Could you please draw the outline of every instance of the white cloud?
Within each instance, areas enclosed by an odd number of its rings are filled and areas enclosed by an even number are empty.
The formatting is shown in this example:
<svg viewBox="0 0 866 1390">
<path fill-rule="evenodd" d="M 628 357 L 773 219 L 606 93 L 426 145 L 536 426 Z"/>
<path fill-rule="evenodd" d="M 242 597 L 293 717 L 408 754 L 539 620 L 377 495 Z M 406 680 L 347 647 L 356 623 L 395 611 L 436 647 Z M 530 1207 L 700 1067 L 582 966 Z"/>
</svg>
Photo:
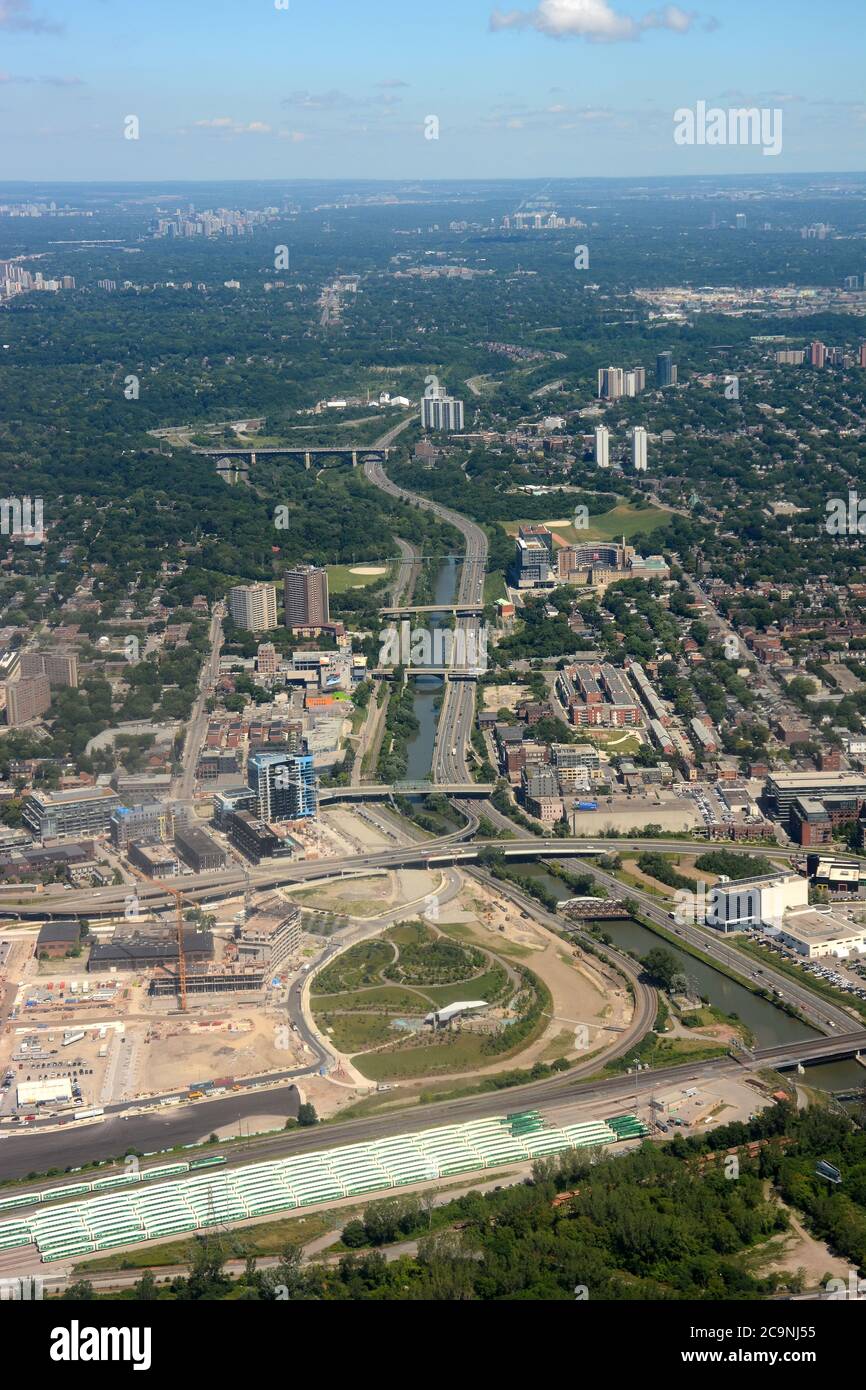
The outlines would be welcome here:
<svg viewBox="0 0 866 1390">
<path fill-rule="evenodd" d="M 85 85 L 82 78 L 74 76 L 65 77 L 61 76 L 19 76 L 3 71 L 0 75 L 0 84 L 7 85 L 46 85 L 58 87 L 71 87 Z"/>
<path fill-rule="evenodd" d="M 230 133 L 234 135 L 243 134 L 272 134 L 272 128 L 268 123 L 260 122 L 240 123 L 229 117 L 220 117 L 195 121 L 194 124 L 195 128 L 221 131 Z"/>
<path fill-rule="evenodd" d="M 282 103 L 284 107 L 311 110 L 341 110 L 357 106 L 362 103 L 355 98 L 335 89 L 326 92 L 316 93 L 305 90 L 298 90 L 291 93 Z"/>
<path fill-rule="evenodd" d="M 9 32 L 24 32 L 61 33 L 63 26 L 40 18 L 33 14 L 30 0 L 0 0 L 0 29 Z"/>
<path fill-rule="evenodd" d="M 491 16 L 490 27 L 495 31 L 509 29 L 532 28 L 552 38 L 582 37 L 594 42 L 615 42 L 637 39 L 642 31 L 653 29 L 666 29 L 676 33 L 688 33 L 699 16 L 674 4 L 669 4 L 636 20 L 615 10 L 608 0 L 541 0 L 536 9 L 529 11 L 513 10 L 505 12 L 496 9 Z"/>
</svg>

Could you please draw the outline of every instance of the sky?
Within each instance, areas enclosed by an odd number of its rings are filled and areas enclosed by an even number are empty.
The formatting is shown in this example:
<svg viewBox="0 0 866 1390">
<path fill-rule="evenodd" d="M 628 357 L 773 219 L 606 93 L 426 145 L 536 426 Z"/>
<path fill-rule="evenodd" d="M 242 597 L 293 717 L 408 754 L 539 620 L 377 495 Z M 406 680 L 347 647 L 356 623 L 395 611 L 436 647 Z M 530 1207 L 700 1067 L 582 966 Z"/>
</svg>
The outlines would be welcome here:
<svg viewBox="0 0 866 1390">
<path fill-rule="evenodd" d="M 866 141 L 863 0 L 699 0 L 699 9 L 647 0 L 374 0 L 0 0 L 0 180 L 138 180 L 346 178 L 395 179 L 720 175 L 863 171 Z M 701 101 L 711 109 L 754 107 L 766 112 L 765 139 L 698 144 L 704 124 L 674 114 L 698 111 Z"/>
</svg>

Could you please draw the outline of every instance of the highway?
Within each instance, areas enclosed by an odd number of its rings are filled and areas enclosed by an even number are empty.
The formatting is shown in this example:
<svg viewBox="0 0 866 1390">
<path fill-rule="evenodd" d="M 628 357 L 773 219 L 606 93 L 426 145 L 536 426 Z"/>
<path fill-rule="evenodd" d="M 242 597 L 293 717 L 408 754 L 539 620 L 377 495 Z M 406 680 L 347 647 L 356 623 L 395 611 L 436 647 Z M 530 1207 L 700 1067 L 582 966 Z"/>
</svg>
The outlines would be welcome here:
<svg viewBox="0 0 866 1390">
<path fill-rule="evenodd" d="M 623 850 L 656 848 L 672 853 L 693 853 L 710 843 L 685 840 L 643 840 L 633 843 L 625 838 L 553 839 L 517 834 L 510 840 L 481 840 L 465 843 L 475 832 L 479 811 L 497 824 L 503 819 L 485 802 L 472 811 L 473 821 L 455 832 L 416 843 L 345 858 L 294 861 L 264 864 L 251 869 L 248 875 L 239 868 L 182 877 L 184 895 L 201 902 L 214 901 L 243 893 L 248 880 L 252 890 L 285 887 L 384 868 L 422 867 L 474 862 L 483 849 L 494 849 L 508 858 L 575 858 L 596 856 Z M 96 890 L 49 889 L 35 898 L 0 907 L 0 917 L 33 921 L 78 916 L 95 919 L 123 914 L 128 889 L 127 885 Z M 140 903 L 153 907 L 171 907 L 174 901 L 161 887 L 141 882 L 136 888 Z M 781 864 L 789 862 L 792 851 L 764 851 L 760 851 Z M 611 879 L 619 895 L 643 900 L 644 896 Z M 464 814 L 470 815 L 469 802 L 460 802 Z M 360 789 L 345 788 L 347 796 Z M 514 831 L 512 821 L 505 824 Z"/>
<path fill-rule="evenodd" d="M 619 896 L 626 895 L 639 904 L 642 914 L 679 938 L 759 987 L 775 990 L 777 996 L 797 1008 L 812 1025 L 824 1033 L 849 1033 L 854 1019 L 844 1008 L 825 1001 L 805 984 L 800 984 L 769 965 L 760 966 L 748 956 L 728 945 L 724 935 L 694 923 L 679 923 L 672 921 L 668 912 L 650 895 L 633 887 L 626 889 L 612 876 L 591 865 L 580 867 L 605 887 Z"/>
<path fill-rule="evenodd" d="M 577 1071 L 506 1090 L 402 1109 L 386 1114 L 274 1134 L 251 1142 L 228 1156 L 229 1165 L 271 1160 L 291 1154 L 374 1140 L 445 1124 L 457 1124 L 532 1106 L 545 1110 L 590 1101 L 596 1103 L 599 1118 L 627 1109 L 656 1092 L 680 1084 L 692 1085 L 724 1074 L 746 1074 L 751 1068 L 776 1069 L 836 1060 L 866 1049 L 866 1030 L 831 1039 L 823 1038 L 759 1049 L 747 1057 L 726 1057 L 599 1079 L 580 1079 Z M 64 1166 L 74 1166 L 99 1158 L 115 1158 L 130 1145 L 149 1153 L 179 1143 L 191 1143 L 221 1127 L 241 1123 L 246 1116 L 296 1113 L 296 1093 L 290 1088 L 241 1097 L 236 1095 L 208 1102 L 197 1102 L 166 1117 L 159 1115 L 110 1120 L 99 1126 L 69 1127 L 62 1132 Z M 0 1143 L 0 1176 L 11 1178 L 57 1166 L 57 1134 L 26 1133 Z"/>
<path fill-rule="evenodd" d="M 404 602 L 410 602 L 420 571 L 419 553 L 415 547 L 407 541 L 396 537 L 401 556 L 397 572 L 392 589 L 392 604 L 398 605 Z"/>
<path fill-rule="evenodd" d="M 473 864 L 488 847 L 508 857 L 567 859 L 629 848 L 629 841 L 621 837 L 565 840 L 515 835 L 515 839 L 466 843 L 477 830 L 477 812 L 464 801 L 467 826 L 446 836 L 352 858 L 258 866 L 247 875 L 252 889 L 286 886 L 382 869 Z M 645 916 L 757 986 L 774 991 L 829 1037 L 752 1053 L 749 1063 L 772 1066 L 845 1055 L 866 1045 L 866 1031 L 852 1034 L 853 1020 L 845 1011 L 768 966 L 761 969 L 729 946 L 723 936 L 693 924 L 675 924 L 654 897 L 623 884 L 593 865 L 586 869 L 617 896 L 635 899 Z M 248 1088 L 223 1099 L 164 1112 L 120 1118 L 128 1106 L 117 1107 L 103 1125 L 63 1128 L 63 1154 L 71 1162 L 111 1156 L 131 1144 L 145 1151 L 205 1137 L 211 1130 L 256 1114 L 290 1113 L 298 1095 L 292 1085 L 264 1092 Z M 397 1133 L 428 1125 L 500 1113 L 508 1101 L 495 1092 L 279 1137 L 256 1142 L 255 1153 L 263 1157 Z M 598 1055 L 567 1074 L 514 1089 L 515 1105 L 554 1104 L 589 1098 L 616 1105 L 658 1086 L 741 1067 L 745 1062 L 730 1058 L 598 1081 L 580 1079 L 599 1070 L 602 1060 Z M 432 767 L 434 784 L 468 788 L 470 776 L 467 760 L 474 720 L 476 687 L 473 680 L 445 681 Z M 430 511 L 463 535 L 466 545 L 457 604 L 470 607 L 483 605 L 488 545 L 483 529 L 454 511 L 392 484 L 379 461 L 365 463 L 366 479 L 391 496 Z M 16 906 L 14 915 L 42 920 L 49 915 L 115 916 L 124 910 L 126 887 L 79 893 L 46 893 L 28 907 Z M 630 959 L 609 948 L 606 954 L 629 979 L 636 999 L 633 1023 L 604 1054 L 604 1061 L 626 1056 L 654 1022 L 657 997 Z M 0 1143 L 0 1176 L 12 1176 L 56 1164 L 57 1135 L 30 1130 Z M 204 706 L 211 677 L 218 668 L 221 622 L 217 612 L 212 623 L 213 649 L 187 735 L 181 791 L 190 796 L 205 722 Z M 202 902 L 243 892 L 247 876 L 239 869 L 184 878 L 186 895 Z M 561 930 L 565 923 L 512 888 L 476 869 L 499 892 L 520 902 L 540 920 Z M 293 989 L 289 1004 L 289 1014 L 320 1060 L 327 1056 L 304 1022 Z M 141 884 L 138 895 L 145 906 L 170 906 L 172 900 L 157 886 Z M 474 615 L 456 619 L 469 651 L 481 632 L 480 618 Z M 657 843 L 667 851 L 694 852 L 698 841 L 661 840 Z M 772 859 L 790 860 L 791 850 L 765 851 Z M 412 567 L 401 543 L 406 568 L 398 578 L 398 589 Z M 312 1071 L 312 1066 L 273 1079 L 280 1081 Z M 389 442 L 412 422 L 407 421 L 384 438 Z M 504 823 L 497 812 L 484 806 L 494 823 Z M 634 847 L 649 848 L 654 842 L 640 839 Z M 586 939 L 578 926 L 573 928 L 575 940 Z"/>
<path fill-rule="evenodd" d="M 363 467 L 369 481 L 389 495 L 433 513 L 463 535 L 466 545 L 456 606 L 469 605 L 483 606 L 488 552 L 488 539 L 480 526 L 448 508 L 398 486 L 389 479 L 381 463 L 371 461 Z M 445 681 L 433 757 L 432 774 L 435 783 L 469 781 L 466 753 L 471 739 L 475 707 L 475 683 L 470 681 Z M 481 621 L 478 616 L 458 618 L 456 626 L 457 642 L 463 641 L 462 652 L 482 654 L 480 644 Z"/>
</svg>

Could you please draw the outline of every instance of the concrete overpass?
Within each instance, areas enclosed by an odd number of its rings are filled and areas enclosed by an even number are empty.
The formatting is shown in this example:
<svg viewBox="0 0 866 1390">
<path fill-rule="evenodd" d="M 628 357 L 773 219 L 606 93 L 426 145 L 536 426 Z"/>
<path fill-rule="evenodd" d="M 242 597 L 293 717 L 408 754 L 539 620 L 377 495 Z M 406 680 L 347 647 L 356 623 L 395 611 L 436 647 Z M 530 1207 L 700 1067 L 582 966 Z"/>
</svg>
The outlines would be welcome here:
<svg viewBox="0 0 866 1390">
<path fill-rule="evenodd" d="M 384 607 L 379 610 L 381 615 L 394 617 L 427 614 L 447 614 L 453 616 L 472 616 L 482 614 L 484 610 L 483 605 L 458 603 L 454 604 L 438 604 L 415 606 L 406 606 Z"/>
<path fill-rule="evenodd" d="M 257 457 L 272 456 L 303 457 L 307 471 L 311 468 L 313 460 L 322 457 L 333 456 L 351 458 L 353 467 L 357 466 L 361 457 L 367 462 L 373 460 L 377 462 L 388 459 L 390 452 L 388 448 L 378 449 L 373 446 L 355 445 L 344 445 L 305 447 L 286 446 L 249 448 L 190 446 L 192 452 L 219 460 L 223 459 L 248 458 L 251 466 L 255 465 Z"/>
<path fill-rule="evenodd" d="M 439 784 L 429 783 L 399 783 L 391 785 L 365 785 L 334 788 L 322 790 L 320 794 L 320 803 L 325 804 L 344 801 L 387 800 L 394 796 L 412 796 L 438 794 L 452 795 L 464 798 L 475 798 L 484 799 L 490 796 L 495 789 L 490 783 L 463 783 Z"/>
<path fill-rule="evenodd" d="M 406 679 L 436 676 L 444 678 L 450 681 L 475 681 L 483 672 L 479 669 L 470 669 L 457 666 L 453 667 L 435 666 L 413 666 L 407 665 L 402 667 L 402 674 Z M 378 679 L 393 679 L 397 667 L 377 667 L 370 673 Z"/>
<path fill-rule="evenodd" d="M 689 840 L 635 840 L 634 845 L 627 838 L 547 839 L 529 836 L 505 840 L 463 842 L 475 832 L 472 826 L 435 839 L 349 858 L 281 862 L 255 867 L 246 873 L 240 868 L 183 877 L 182 882 L 185 895 L 203 903 L 242 894 L 249 883 L 253 891 L 313 882 L 359 871 L 475 862 L 483 849 L 499 851 L 507 858 L 568 858 L 591 857 L 630 848 L 660 848 L 670 852 L 690 853 L 712 842 Z M 40 921 L 78 916 L 87 918 L 112 917 L 123 911 L 130 886 L 97 889 L 48 891 L 29 902 L 0 903 L 0 919 Z M 168 907 L 174 903 L 158 885 L 137 883 L 136 894 L 142 907 Z M 395 784 L 395 794 L 425 795 L 444 790 L 443 784 Z M 334 799 L 350 799 L 367 790 L 382 796 L 381 788 L 346 787 L 330 789 Z M 489 794 L 491 788 L 472 783 L 470 794 Z M 787 860 L 791 853 L 769 850 L 769 858 Z M 629 889 L 629 896 L 640 898 L 639 890 Z M 22 884 L 22 899 L 27 886 Z"/>
</svg>

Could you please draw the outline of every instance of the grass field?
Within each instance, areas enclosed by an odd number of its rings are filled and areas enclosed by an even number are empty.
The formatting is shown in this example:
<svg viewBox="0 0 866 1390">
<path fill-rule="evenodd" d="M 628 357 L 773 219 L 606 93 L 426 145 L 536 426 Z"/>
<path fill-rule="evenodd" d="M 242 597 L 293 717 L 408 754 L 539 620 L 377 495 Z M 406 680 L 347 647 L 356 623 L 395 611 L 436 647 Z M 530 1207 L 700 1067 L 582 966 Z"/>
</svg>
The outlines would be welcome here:
<svg viewBox="0 0 866 1390">
<path fill-rule="evenodd" d="M 358 1013 L 345 1013 L 333 1014 L 319 1011 L 316 1015 L 317 1025 L 341 1052 L 350 1053 L 357 1049 L 372 1048 L 394 1040 L 400 1035 L 391 1027 L 390 1016 L 386 1014 Z"/>
<path fill-rule="evenodd" d="M 430 996 L 436 1006 L 440 1007 L 469 998 L 478 999 L 485 999 L 503 986 L 503 972 L 501 968 L 495 968 L 482 975 L 458 983 L 438 986 L 423 986 L 424 993 Z"/>
<path fill-rule="evenodd" d="M 595 541 L 616 540 L 625 535 L 626 541 L 639 532 L 650 533 L 665 524 L 670 516 L 669 512 L 655 507 L 639 508 L 623 503 L 606 512 L 590 516 L 589 527 L 578 530 L 566 519 L 567 509 L 560 511 L 555 519 L 542 523 L 569 544 Z M 539 524 L 524 520 L 503 523 L 508 535 L 516 536 L 521 525 Z"/>
<path fill-rule="evenodd" d="M 632 757 L 642 748 L 642 741 L 637 735 L 629 733 L 615 732 L 608 736 L 595 733 L 594 731 L 585 730 L 581 731 L 600 749 L 624 758 Z"/>
<path fill-rule="evenodd" d="M 430 1012 L 431 1004 L 427 997 L 427 990 L 415 989 L 401 985 L 388 986 L 384 985 L 375 988 L 361 989 L 333 995 L 315 995 L 316 1005 L 320 1013 L 347 1010 L 383 1009 L 392 1012 L 414 1014 Z"/>
<path fill-rule="evenodd" d="M 391 564 L 383 565 L 370 562 L 369 566 L 360 561 L 359 568 L 374 568 L 382 572 L 369 575 L 351 573 L 355 566 L 341 565 L 333 565 L 327 566 L 329 588 L 330 594 L 341 594 L 355 588 L 365 588 L 386 577 L 394 569 Z"/>
<path fill-rule="evenodd" d="M 484 593 L 484 604 L 494 603 L 500 599 L 507 599 L 507 590 L 502 574 L 497 571 L 485 576 Z"/>
<path fill-rule="evenodd" d="M 402 1049 L 398 1051 L 363 1054 L 352 1058 L 353 1065 L 371 1080 L 400 1080 L 439 1074 L 473 1070 L 489 1058 L 482 1050 L 483 1038 L 478 1034 L 463 1033 L 433 1047 L 429 1044 Z"/>
<path fill-rule="evenodd" d="M 275 1256 L 281 1254 L 287 1245 L 301 1246 L 334 1229 L 335 1222 L 322 1213 L 315 1213 L 308 1216 L 279 1219 L 222 1234 L 227 1259 L 241 1255 Z M 89 1260 L 75 1266 L 76 1271 L 88 1274 L 103 1271 L 182 1265 L 188 1263 L 192 1255 L 193 1239 L 191 1235 L 156 1246 L 135 1248 Z"/>
</svg>

